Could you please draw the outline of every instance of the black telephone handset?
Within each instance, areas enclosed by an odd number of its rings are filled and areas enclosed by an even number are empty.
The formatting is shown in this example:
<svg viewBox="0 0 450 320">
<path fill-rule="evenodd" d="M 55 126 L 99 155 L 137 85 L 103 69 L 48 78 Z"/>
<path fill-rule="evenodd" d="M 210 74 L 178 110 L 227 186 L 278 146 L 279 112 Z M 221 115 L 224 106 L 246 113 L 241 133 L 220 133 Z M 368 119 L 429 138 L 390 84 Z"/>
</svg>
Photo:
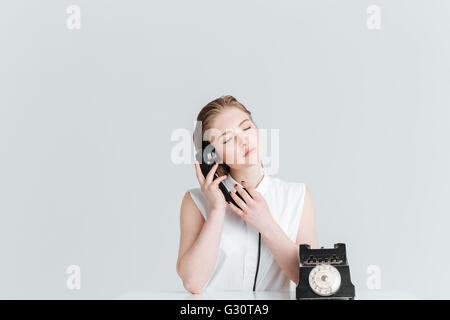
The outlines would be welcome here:
<svg viewBox="0 0 450 320">
<path fill-rule="evenodd" d="M 204 177 L 206 177 L 214 165 L 219 162 L 219 158 L 212 144 L 207 141 L 202 141 L 202 149 L 197 151 L 196 158 L 200 165 L 201 170 Z M 222 192 L 224 196 L 227 203 L 232 203 L 240 208 L 231 196 L 223 182 L 219 182 L 219 188 Z M 235 194 L 245 202 L 241 195 L 237 192 Z M 213 181 L 218 177 L 214 176 Z M 248 192 L 244 187 L 244 190 Z"/>
</svg>

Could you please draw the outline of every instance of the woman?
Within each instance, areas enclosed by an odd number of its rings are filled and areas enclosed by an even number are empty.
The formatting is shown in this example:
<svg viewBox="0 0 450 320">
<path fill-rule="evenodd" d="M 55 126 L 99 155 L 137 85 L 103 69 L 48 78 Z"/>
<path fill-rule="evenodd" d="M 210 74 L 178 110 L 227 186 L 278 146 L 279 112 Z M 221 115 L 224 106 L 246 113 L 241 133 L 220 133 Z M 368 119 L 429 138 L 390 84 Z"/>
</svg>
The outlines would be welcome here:
<svg viewBox="0 0 450 320">
<path fill-rule="evenodd" d="M 237 290 L 259 290 L 282 291 L 295 289 L 298 282 L 299 266 L 299 243 L 308 244 L 313 248 L 318 248 L 313 205 L 310 192 L 304 183 L 287 182 L 268 175 L 261 162 L 262 146 L 257 127 L 253 121 L 250 112 L 232 96 L 223 96 L 207 104 L 200 112 L 197 118 L 197 126 L 194 133 L 194 141 L 197 151 L 201 149 L 203 137 L 212 144 L 221 161 L 204 178 L 197 160 L 195 164 L 196 176 L 201 187 L 188 189 L 182 201 L 180 215 L 180 243 L 177 264 L 177 272 L 183 282 L 184 287 L 191 293 L 199 293 L 203 290 L 214 291 Z M 225 184 L 231 195 L 240 208 L 226 201 L 218 186 L 221 181 Z M 244 201 L 237 196 L 236 192 L 240 194 Z"/>
</svg>

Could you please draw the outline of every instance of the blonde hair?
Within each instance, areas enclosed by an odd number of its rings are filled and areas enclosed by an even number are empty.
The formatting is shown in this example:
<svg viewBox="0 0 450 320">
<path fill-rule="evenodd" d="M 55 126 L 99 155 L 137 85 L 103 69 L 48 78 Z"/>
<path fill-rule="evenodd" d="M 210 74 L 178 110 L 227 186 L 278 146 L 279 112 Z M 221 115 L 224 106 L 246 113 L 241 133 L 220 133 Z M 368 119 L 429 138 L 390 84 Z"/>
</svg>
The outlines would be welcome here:
<svg viewBox="0 0 450 320">
<path fill-rule="evenodd" d="M 217 115 L 219 115 L 225 108 L 235 107 L 239 109 L 248 115 L 250 120 L 254 123 L 252 118 L 251 113 L 243 104 L 236 100 L 236 98 L 230 95 L 224 95 L 210 102 L 205 106 L 201 109 L 197 117 L 197 121 L 193 136 L 194 144 L 197 151 L 202 149 L 203 136 L 206 131 L 211 128 L 213 122 Z M 226 174 L 230 172 L 230 167 L 224 163 L 220 163 L 216 171 L 219 177 Z"/>
</svg>

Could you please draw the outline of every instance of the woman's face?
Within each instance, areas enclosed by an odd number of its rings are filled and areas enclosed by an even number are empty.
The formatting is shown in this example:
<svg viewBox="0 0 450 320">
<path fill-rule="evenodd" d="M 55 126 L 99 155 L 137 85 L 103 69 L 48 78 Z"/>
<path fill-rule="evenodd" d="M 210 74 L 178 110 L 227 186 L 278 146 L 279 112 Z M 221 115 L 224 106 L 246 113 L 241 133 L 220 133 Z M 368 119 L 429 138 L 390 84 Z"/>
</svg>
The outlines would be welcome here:
<svg viewBox="0 0 450 320">
<path fill-rule="evenodd" d="M 212 123 L 212 128 L 207 131 L 210 136 L 209 140 L 214 147 L 219 157 L 231 168 L 236 169 L 259 164 L 262 147 L 260 142 L 258 129 L 245 112 L 235 107 L 230 107 L 225 109 L 218 115 L 217 115 Z"/>
</svg>

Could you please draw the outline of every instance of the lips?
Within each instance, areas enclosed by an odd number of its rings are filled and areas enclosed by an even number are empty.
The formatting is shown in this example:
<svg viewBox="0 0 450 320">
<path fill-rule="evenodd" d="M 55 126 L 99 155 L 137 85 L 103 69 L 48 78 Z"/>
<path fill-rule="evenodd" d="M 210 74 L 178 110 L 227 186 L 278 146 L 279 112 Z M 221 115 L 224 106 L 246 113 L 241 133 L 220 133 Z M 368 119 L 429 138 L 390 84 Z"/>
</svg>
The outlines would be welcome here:
<svg viewBox="0 0 450 320">
<path fill-rule="evenodd" d="M 255 150 L 255 148 L 251 148 L 253 149 L 250 149 L 247 151 L 246 152 L 244 155 L 244 157 L 247 157 L 251 152 Z"/>
</svg>

